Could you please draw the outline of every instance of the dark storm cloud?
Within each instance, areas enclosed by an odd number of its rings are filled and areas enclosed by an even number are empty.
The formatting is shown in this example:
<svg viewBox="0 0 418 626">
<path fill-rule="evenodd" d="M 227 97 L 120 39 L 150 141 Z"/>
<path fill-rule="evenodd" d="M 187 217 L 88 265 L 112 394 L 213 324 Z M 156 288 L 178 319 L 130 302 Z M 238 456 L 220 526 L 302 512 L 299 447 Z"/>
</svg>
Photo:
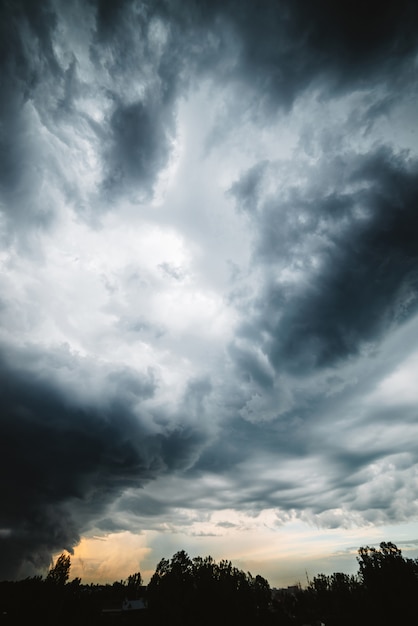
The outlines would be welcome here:
<svg viewBox="0 0 418 626">
<path fill-rule="evenodd" d="M 14 228 L 21 229 L 21 222 L 26 221 L 36 227 L 47 224 L 51 217 L 49 207 L 39 207 L 31 194 L 36 184 L 36 172 L 32 161 L 36 156 L 36 148 L 31 136 L 31 120 L 27 113 L 27 105 L 46 73 L 59 81 L 61 72 L 53 53 L 51 35 L 55 26 L 55 17 L 46 3 L 20 2 L 2 2 L 0 8 L 0 69 L 1 75 L 0 108 L 1 127 L 0 142 L 0 179 L 1 209 L 4 213 L 8 222 L 9 232 L 2 235 L 7 240 L 12 236 Z"/>
<path fill-rule="evenodd" d="M 252 350 L 235 344 L 230 346 L 229 352 L 230 350 L 231 357 L 238 367 L 238 371 L 245 372 L 245 376 L 246 380 L 255 382 L 261 389 L 268 389 L 272 387 L 274 383 L 274 377 L 272 371 L 269 371 L 267 364 L 262 361 L 259 355 L 258 355 Z"/>
<path fill-rule="evenodd" d="M 387 330 L 407 320 L 417 310 L 418 298 L 417 248 L 418 224 L 416 209 L 418 198 L 418 165 L 414 160 L 382 148 L 365 155 L 345 156 L 340 164 L 340 175 L 322 185 L 329 190 L 324 196 L 320 190 L 294 188 L 289 200 L 282 202 L 280 197 L 267 199 L 253 218 L 257 229 L 255 259 L 276 268 L 278 273 L 285 264 L 304 271 L 303 281 L 284 285 L 267 283 L 259 301 L 256 316 L 243 327 L 243 336 L 259 334 L 261 348 L 275 368 L 303 372 L 312 368 L 326 366 L 359 352 L 366 343 L 375 341 Z M 247 182 L 254 169 L 232 188 L 242 206 L 254 203 L 253 188 L 249 189 Z M 261 332 L 269 338 L 261 340 Z"/>
<path fill-rule="evenodd" d="M 392 490 L 352 494 L 367 481 L 366 468 L 391 454 L 388 441 L 353 452 L 321 437 L 311 425 L 313 417 L 326 421 L 338 405 L 318 397 L 324 390 L 298 390 L 297 407 L 279 407 L 286 388 L 281 376 L 312 373 L 358 355 L 364 347 L 405 322 L 417 311 L 418 165 L 412 158 L 388 148 L 374 148 L 367 154 L 344 150 L 333 135 L 320 146 L 323 155 L 306 188 L 295 184 L 267 195 L 265 183 L 275 173 L 275 163 L 263 158 L 239 178 L 230 191 L 251 222 L 254 245 L 253 261 L 260 275 L 237 338 L 226 348 L 233 372 L 220 370 L 218 388 L 208 374 L 190 380 L 171 411 L 145 405 L 160 392 L 153 371 L 140 374 L 126 367 L 104 365 L 51 347 L 2 348 L 0 444 L 0 577 L 18 577 L 45 567 L 54 551 L 73 548 L 83 532 L 95 527 L 108 531 L 130 527 L 124 515 L 142 517 L 165 516 L 177 506 L 187 509 L 200 504 L 210 511 L 230 503 L 256 510 L 268 506 L 323 513 L 341 501 L 360 511 L 376 508 L 389 511 L 396 493 Z M 239 124 L 243 110 L 267 128 L 263 113 L 291 109 L 300 95 L 317 88 L 324 99 L 359 89 L 381 88 L 364 115 L 366 127 L 391 109 L 402 90 L 409 90 L 417 50 L 418 10 L 416 3 L 403 0 L 390 4 L 324 0 L 141 2 L 101 0 L 75 3 L 19 1 L 0 4 L 0 116 L 0 208 L 5 217 L 1 237 L 9 246 L 18 231 L 38 234 L 61 209 L 49 186 L 53 184 L 79 214 L 85 204 L 89 213 L 114 210 L 127 199 L 149 199 L 172 152 L 178 104 L 201 79 L 237 91 L 228 124 Z M 171 333 L 131 307 L 125 319 L 118 317 L 113 326 L 124 335 L 140 334 L 151 353 L 153 341 Z M 97 159 L 99 172 L 84 200 L 71 166 L 83 156 L 87 144 Z M 181 489 L 151 493 L 139 488 L 156 479 L 182 476 Z M 257 423 L 258 411 L 242 412 L 248 400 L 269 397 L 270 421 Z M 165 261 L 157 267 L 180 289 L 186 270 Z M 264 468 L 258 455 L 277 462 L 277 476 L 257 481 Z M 394 411 L 367 414 L 374 428 L 393 419 Z M 30 289 L 19 313 L 35 326 Z M 77 153 L 70 141 L 87 133 L 89 139 Z M 226 486 L 215 490 L 206 477 L 225 477 Z M 288 268 L 300 278 L 280 282 L 277 277 Z M 413 409 L 399 409 L 405 424 L 414 422 Z M 83 46 L 77 49 L 78 25 L 85 25 Z M 316 459 L 316 485 L 305 483 Z M 393 463 L 402 472 L 402 458 Z M 18 310 L 20 293 L 12 301 Z"/>
<path fill-rule="evenodd" d="M 317 0 L 307 3 L 302 1 L 277 3 L 265 2 L 266 8 L 248 2 L 248 13 L 237 20 L 243 32 L 243 65 L 251 70 L 254 79 L 282 102 L 291 104 L 300 91 L 320 79 L 330 81 L 329 89 L 363 88 L 368 81 L 397 80 L 396 73 L 408 60 L 412 60 L 417 48 L 416 26 L 418 15 L 415 3 L 406 0 L 399 3 L 382 6 L 378 1 L 364 3 L 345 0 L 336 4 L 328 0 Z"/>
<path fill-rule="evenodd" d="M 180 22 L 185 30 L 200 29 L 212 32 L 217 46 L 204 46 L 198 60 L 200 71 L 216 71 L 220 78 L 242 82 L 248 90 L 245 105 L 253 104 L 259 112 L 271 110 L 278 106 L 290 107 L 299 94 L 308 88 L 315 87 L 334 93 L 353 88 L 363 88 L 380 82 L 404 85 L 410 78 L 414 56 L 417 50 L 418 9 L 415 2 L 408 0 L 383 5 L 379 0 L 367 2 L 345 0 L 337 3 L 327 0 L 316 0 L 308 3 L 301 0 L 262 1 L 256 3 L 249 1 L 228 0 L 212 2 L 193 2 L 174 4 L 171 19 Z"/>
<path fill-rule="evenodd" d="M 364 420 L 360 428 L 351 427 L 349 438 L 363 437 L 368 446 L 357 444 L 358 449 L 347 450 L 341 439 L 348 435 L 337 425 L 332 430 L 332 436 L 324 442 L 308 423 L 319 416 L 314 411 L 307 422 L 289 417 L 284 431 L 280 432 L 275 425 L 265 426 L 237 424 L 227 428 L 215 446 L 208 448 L 190 474 L 200 487 L 189 486 L 195 499 L 211 510 L 222 509 L 225 496 L 235 509 L 258 512 L 264 509 L 275 509 L 280 517 L 288 513 L 319 518 L 316 523 L 329 527 L 350 526 L 356 515 L 369 522 L 398 521 L 408 519 L 399 503 L 405 497 L 414 499 L 414 472 L 408 472 L 416 463 L 416 454 L 412 445 L 405 445 L 400 439 L 388 437 L 383 443 L 376 440 L 375 430 L 384 428 L 383 422 L 373 425 Z M 203 479 L 199 484 L 200 475 L 223 476 L 225 483 L 217 485 L 216 494 L 207 488 Z M 185 506 L 184 496 L 174 494 L 168 497 L 174 506 Z M 392 416 L 403 416 L 403 408 L 399 406 Z M 344 509 L 345 512 L 335 513 L 334 509 Z M 235 454 L 239 447 L 241 454 Z"/>
<path fill-rule="evenodd" d="M 234 183 L 229 191 L 230 194 L 238 199 L 238 203 L 237 208 L 251 213 L 256 212 L 260 196 L 262 193 L 263 179 L 263 175 L 268 166 L 268 161 L 263 161 L 250 168 L 247 172 L 243 173 L 239 180 Z"/>
<path fill-rule="evenodd" d="M 155 12 L 146 10 L 149 16 L 144 17 L 134 11 L 131 3 L 102 3 L 96 8 L 93 3 L 82 7 L 75 4 L 60 11 L 60 4 L 52 2 L 37 3 L 23 2 L 1 3 L 1 26 L 2 32 L 0 56 L 2 87 L 0 98 L 0 111 L 2 122 L 1 143 L 0 192 L 3 198 L 2 209 L 8 217 L 8 233 L 49 225 L 57 208 L 48 205 L 48 197 L 40 201 L 39 194 L 43 185 L 52 183 L 51 171 L 57 174 L 69 202 L 81 205 L 74 180 L 63 178 L 63 173 L 55 172 L 54 156 L 51 152 L 54 138 L 66 145 L 68 140 L 59 127 L 61 122 L 71 124 L 77 133 L 82 134 L 86 122 L 100 146 L 103 163 L 103 188 L 107 191 L 138 189 L 142 198 L 151 194 L 159 172 L 166 164 L 171 151 L 174 126 L 175 100 L 181 72 L 169 50 L 163 50 L 157 59 L 154 50 L 159 47 L 171 48 L 170 32 L 167 25 L 168 42 L 164 43 L 165 33 L 159 33 L 154 19 L 153 32 L 149 21 Z M 77 38 L 71 30 L 73 22 L 90 20 L 92 10 L 94 31 L 90 32 L 90 57 L 95 69 L 91 79 L 79 75 L 80 64 L 86 63 L 72 47 Z M 80 109 L 79 100 L 86 97 L 100 98 L 108 105 L 108 112 L 99 123 Z M 141 85 L 140 93 L 135 94 L 131 89 L 133 83 Z M 49 134 L 51 141 L 42 145 L 42 140 Z M 62 33 L 67 33 L 76 38 L 66 40 Z M 57 52 L 57 44 L 65 51 Z"/>
<path fill-rule="evenodd" d="M 217 474 L 232 474 L 239 483 L 241 488 L 236 491 L 237 502 L 245 491 L 245 486 L 249 478 L 243 473 L 240 464 L 246 460 L 257 457 L 258 452 L 262 451 L 267 457 L 271 455 L 277 459 L 296 458 L 303 458 L 310 450 L 310 444 L 306 439 L 303 431 L 305 427 L 302 420 L 291 415 L 281 422 L 261 423 L 252 423 L 237 416 L 226 423 L 219 437 L 202 452 L 197 463 L 189 470 L 190 474 L 208 471 Z M 277 475 L 276 489 L 281 482 L 289 485 L 293 484 L 292 478 L 281 481 Z"/>
<path fill-rule="evenodd" d="M 322 0 L 311 3 L 295 2 L 263 2 L 167 3 L 98 2 L 62 10 L 59 3 L 2 2 L 2 46 L 0 58 L 2 73 L 1 115 L 3 120 L 1 173 L 6 210 L 15 223 L 22 220 L 48 223 L 55 209 L 32 201 L 31 192 L 40 174 L 33 169 L 35 154 L 31 130 L 35 120 L 27 113 L 30 102 L 45 127 L 55 132 L 53 124 L 59 115 L 72 115 L 80 124 L 83 117 L 77 117 L 76 98 L 90 86 L 77 77 L 78 59 L 69 41 L 66 60 L 58 59 L 53 42 L 59 42 L 70 13 L 78 11 L 77 20 L 85 20 L 92 11 L 94 28 L 91 35 L 90 57 L 97 71 L 90 88 L 109 99 L 110 111 L 101 122 L 90 121 L 100 143 L 104 172 L 103 186 L 106 191 L 138 189 L 140 198 L 150 196 L 161 169 L 167 164 L 171 152 L 178 95 L 199 72 L 217 79 L 240 80 L 252 94 L 246 104 L 290 105 L 299 94 L 320 79 L 327 93 L 339 87 L 362 86 L 365 81 L 408 80 L 408 66 L 417 48 L 417 11 L 415 3 L 402 1 L 388 8 L 376 2 L 358 4 L 350 2 L 334 3 Z M 135 78 L 141 86 L 142 94 L 136 96 L 129 90 Z M 67 182 L 68 192 L 74 201 L 75 192 Z"/>
<path fill-rule="evenodd" d="M 105 190 L 111 190 L 115 187 L 140 187 L 147 195 L 151 193 L 157 176 L 166 163 L 170 148 L 170 137 L 173 126 L 173 117 L 171 111 L 164 111 L 159 103 L 151 102 L 147 103 L 137 102 L 133 104 L 117 106 L 110 120 L 111 146 L 106 156 L 107 175 L 104 182 Z"/>
<path fill-rule="evenodd" d="M 124 512 L 131 513 L 138 516 L 149 516 L 151 517 L 169 514 L 170 510 L 170 506 L 165 502 L 152 495 L 139 492 L 134 493 L 136 495 L 128 494 L 121 498 L 118 504 L 118 508 Z"/>
<path fill-rule="evenodd" d="M 142 191 L 145 197 L 151 194 L 159 172 L 167 163 L 174 134 L 176 101 L 183 78 L 181 65 L 185 63 L 184 55 L 179 64 L 176 52 L 179 43 L 176 31 L 169 21 L 163 22 L 157 5 L 145 2 L 139 7 L 130 2 L 115 3 L 111 2 L 98 2 L 96 9 L 96 33 L 91 48 L 91 58 L 98 69 L 110 74 L 115 86 L 121 86 L 125 94 L 118 91 L 108 91 L 108 97 L 114 101 L 113 110 L 108 120 L 108 128 L 104 128 L 106 139 L 103 151 L 105 174 L 103 183 L 105 191 L 119 191 L 133 188 Z M 143 95 L 136 97 L 128 90 L 134 76 L 138 79 Z"/>
<path fill-rule="evenodd" d="M 71 550 L 78 541 L 81 530 L 105 514 L 106 508 L 126 487 L 137 487 L 162 473 L 182 468 L 188 462 L 201 441 L 184 427 L 180 433 L 174 427 L 163 429 L 149 423 L 138 405 L 155 393 L 156 384 L 151 373 L 142 376 L 127 369 L 107 369 L 95 371 L 92 361 L 87 365 L 65 351 L 47 356 L 27 349 L 24 355 L 4 349 L 1 368 L 0 479 L 2 502 L 0 517 L 2 555 L 0 577 L 14 577 L 48 564 L 53 551 L 65 548 Z M 6 354 L 13 365 L 6 363 Z M 96 389 L 90 397 L 90 387 Z M 70 379 L 74 386 L 69 390 Z M 62 374 L 64 381 L 57 381 Z"/>
</svg>

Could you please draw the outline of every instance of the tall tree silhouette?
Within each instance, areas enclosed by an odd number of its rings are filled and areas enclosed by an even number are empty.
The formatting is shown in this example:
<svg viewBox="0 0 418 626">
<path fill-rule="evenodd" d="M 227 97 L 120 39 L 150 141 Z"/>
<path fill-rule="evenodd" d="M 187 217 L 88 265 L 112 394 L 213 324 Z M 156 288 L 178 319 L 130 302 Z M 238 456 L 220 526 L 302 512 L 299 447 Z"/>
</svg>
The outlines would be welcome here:
<svg viewBox="0 0 418 626">
<path fill-rule="evenodd" d="M 415 611 L 415 607 L 412 603 L 412 599 L 417 597 L 418 591 L 418 563 L 412 559 L 404 558 L 400 549 L 394 544 L 390 542 L 381 542 L 379 548 L 366 546 L 360 548 L 358 552 L 359 574 L 370 601 L 374 616 L 379 615 L 382 624 L 407 623 Z"/>
<path fill-rule="evenodd" d="M 55 564 L 49 571 L 46 578 L 46 582 L 59 586 L 64 586 L 68 580 L 71 566 L 70 556 L 62 553 L 58 558 Z"/>
<path fill-rule="evenodd" d="M 191 559 L 183 550 L 174 555 L 170 562 L 166 558 L 160 561 L 148 586 L 148 601 L 150 611 L 157 623 L 167 622 L 174 624 L 190 625 L 198 623 L 203 626 L 215 623 L 220 625 L 240 622 L 258 624 L 264 623 L 269 609 L 271 594 L 268 582 L 260 576 L 255 577 L 233 566 L 231 562 L 226 560 L 216 563 L 210 556 Z"/>
</svg>

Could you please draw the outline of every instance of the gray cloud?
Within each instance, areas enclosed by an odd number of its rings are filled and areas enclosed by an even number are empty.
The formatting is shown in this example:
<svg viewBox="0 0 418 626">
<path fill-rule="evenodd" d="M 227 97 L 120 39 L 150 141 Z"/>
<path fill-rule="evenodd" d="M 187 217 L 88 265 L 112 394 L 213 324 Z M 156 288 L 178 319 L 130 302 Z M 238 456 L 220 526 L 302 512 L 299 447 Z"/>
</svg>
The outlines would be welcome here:
<svg viewBox="0 0 418 626">
<path fill-rule="evenodd" d="M 0 174 L 0 191 L 2 198 L 1 210 L 7 220 L 8 230 L 2 233 L 3 239 L 7 242 L 23 227 L 41 228 L 51 222 L 52 210 L 47 201 L 41 206 L 32 195 L 38 184 L 39 175 L 43 175 L 34 165 L 37 147 L 31 133 L 32 119 L 29 105 L 45 74 L 52 76 L 53 80 L 60 81 L 61 73 L 52 48 L 51 34 L 55 25 L 54 15 L 45 4 L 39 6 L 29 2 L 1 3 L 1 35 L 0 64 L 2 76 L 2 87 L 0 99 L 0 112 L 2 123 L 2 130 L 0 140 L 1 151 Z"/>
<path fill-rule="evenodd" d="M 52 551 L 66 548 L 70 550 L 78 541 L 83 526 L 103 515 L 107 506 L 126 488 L 140 485 L 162 473 L 186 467 L 195 451 L 201 444 L 201 438 L 189 428 L 162 427 L 149 420 L 141 404 L 155 394 L 156 384 L 151 372 L 142 376 L 126 368 L 104 368 L 82 360 L 64 350 L 59 353 L 46 355 L 27 350 L 23 353 L 14 354 L 8 349 L 9 365 L 3 357 L 1 372 L 2 385 L 1 456 L 1 492 L 4 499 L 0 524 L 6 531 L 1 540 L 4 547 L 0 576 L 16 576 L 28 570 L 28 561 L 34 567 L 47 565 Z"/>
<path fill-rule="evenodd" d="M 312 368 L 324 366 L 357 353 L 366 343 L 375 341 L 391 326 L 403 323 L 417 310 L 417 258 L 415 240 L 418 226 L 415 211 L 418 195 L 416 163 L 405 155 L 396 155 L 387 149 L 379 149 L 364 156 L 356 155 L 346 156 L 340 166 L 342 173 L 331 182 L 325 196 L 319 195 L 320 190 L 295 188 L 289 201 L 268 197 L 253 217 L 257 232 L 255 258 L 259 262 L 277 266 L 278 270 L 284 266 L 304 269 L 303 281 L 285 285 L 267 283 L 261 295 L 253 323 L 247 321 L 242 333 L 260 337 L 262 332 L 267 339 L 260 341 L 260 347 L 275 368 L 303 372 Z M 254 203 L 253 188 L 249 189 L 246 181 L 255 174 L 253 168 L 232 189 L 243 208 Z"/>
<path fill-rule="evenodd" d="M 0 533 L 2 556 L 0 576 L 16 577 L 44 569 L 54 551 L 74 548 L 83 532 L 160 529 L 165 522 L 189 529 L 195 519 L 229 507 L 255 515 L 265 508 L 276 509 L 278 524 L 294 516 L 327 527 L 406 520 L 416 515 L 416 403 L 412 387 L 389 402 L 384 388 L 402 388 L 398 373 L 415 352 L 418 272 L 416 97 L 415 60 L 418 48 L 416 3 L 403 0 L 390 7 L 345 1 L 179 2 L 32 2 L 23 0 L 0 5 L 1 132 L 0 183 L 2 298 L 1 306 Z M 220 520 L 219 529 L 233 528 L 235 523 Z"/>
<path fill-rule="evenodd" d="M 278 106 L 288 108 L 304 90 L 315 87 L 334 93 L 388 81 L 394 85 L 404 82 L 409 73 L 408 67 L 417 51 L 416 28 L 418 13 L 413 2 L 404 0 L 395 6 L 382 8 L 378 1 L 365 4 L 343 1 L 336 5 L 328 0 L 318 0 L 309 3 L 284 0 L 274 3 L 267 0 L 258 3 L 230 1 L 224 2 L 196 3 L 191 1 L 189 11 L 195 22 L 189 18 L 186 26 L 198 28 L 203 24 L 214 33 L 217 40 L 216 54 L 208 54 L 208 50 L 203 51 L 201 67 L 209 67 L 203 62 L 206 55 L 210 60 L 210 69 L 216 69 L 225 80 L 241 81 L 247 97 L 244 103 L 265 114 Z M 228 63 L 227 55 L 233 58 Z"/>
<path fill-rule="evenodd" d="M 159 104 L 152 101 L 148 104 L 139 102 L 126 106 L 117 106 L 111 118 L 110 124 L 111 134 L 111 146 L 106 157 L 106 162 L 108 170 L 104 183 L 105 191 L 111 191 L 115 186 L 132 185 L 139 186 L 148 194 L 152 192 L 152 185 L 155 181 L 157 175 L 166 164 L 170 146 L 170 129 L 173 125 L 170 113 L 158 112 Z"/>
</svg>

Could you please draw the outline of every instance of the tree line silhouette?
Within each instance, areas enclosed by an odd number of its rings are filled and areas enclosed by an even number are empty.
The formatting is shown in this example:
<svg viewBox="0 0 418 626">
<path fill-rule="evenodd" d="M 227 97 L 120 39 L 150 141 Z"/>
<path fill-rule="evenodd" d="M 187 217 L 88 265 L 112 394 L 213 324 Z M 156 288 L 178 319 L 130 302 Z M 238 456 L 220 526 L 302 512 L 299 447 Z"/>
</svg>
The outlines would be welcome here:
<svg viewBox="0 0 418 626">
<path fill-rule="evenodd" d="M 399 548 L 391 542 L 382 542 L 378 548 L 366 546 L 359 549 L 357 559 L 359 567 L 357 574 L 349 575 L 340 572 L 330 575 L 318 574 L 303 588 L 299 585 L 280 590 L 272 589 L 265 578 L 239 569 L 226 560 L 216 562 L 211 556 L 190 558 L 184 550 L 178 552 L 170 559 L 163 558 L 158 564 L 148 585 L 144 585 L 139 571 L 124 580 L 104 585 L 94 584 L 84 585 L 79 577 L 69 581 L 71 563 L 69 555 L 61 554 L 45 578 L 37 576 L 18 581 L 0 581 L 0 624 L 27 624 L 36 620 L 46 625 L 83 626 L 130 623 L 150 625 L 194 626 L 248 624 L 259 626 L 302 626 L 306 624 L 332 626 L 384 626 L 418 624 L 418 559 L 405 558 Z M 139 610 L 128 610 L 137 607 L 139 598 L 143 600 Z M 122 610 L 124 601 L 126 610 Z"/>
</svg>

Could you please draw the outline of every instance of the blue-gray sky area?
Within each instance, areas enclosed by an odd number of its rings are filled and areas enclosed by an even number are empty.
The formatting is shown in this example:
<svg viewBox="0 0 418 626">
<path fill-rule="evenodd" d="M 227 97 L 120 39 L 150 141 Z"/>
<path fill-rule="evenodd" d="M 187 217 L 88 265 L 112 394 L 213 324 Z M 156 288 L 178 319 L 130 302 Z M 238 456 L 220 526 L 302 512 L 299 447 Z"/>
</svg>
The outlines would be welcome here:
<svg viewBox="0 0 418 626">
<path fill-rule="evenodd" d="M 107 575 L 93 546 L 118 545 L 113 561 L 134 555 L 129 574 L 185 548 L 194 554 L 232 558 L 265 574 L 289 567 L 296 543 L 326 568 L 344 548 L 351 557 L 358 541 L 392 540 L 412 551 L 418 547 L 418 6 L 415 1 L 291 0 L 77 0 L 3 0 L 0 4 L 0 119 L 0 375 L 0 578 L 19 578 L 46 570 L 53 556 L 65 549 L 80 555 L 78 565 L 93 580 Z"/>
</svg>

